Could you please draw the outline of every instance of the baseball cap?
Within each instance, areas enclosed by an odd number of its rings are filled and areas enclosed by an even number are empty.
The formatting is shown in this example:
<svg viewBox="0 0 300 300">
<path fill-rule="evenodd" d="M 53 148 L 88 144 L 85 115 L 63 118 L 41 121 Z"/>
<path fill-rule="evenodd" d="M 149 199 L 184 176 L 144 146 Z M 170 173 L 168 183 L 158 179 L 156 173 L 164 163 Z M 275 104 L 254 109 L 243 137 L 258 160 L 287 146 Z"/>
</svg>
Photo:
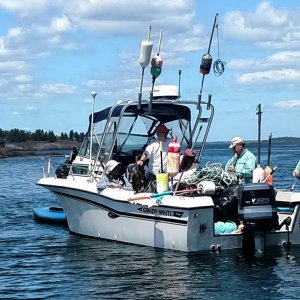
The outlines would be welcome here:
<svg viewBox="0 0 300 300">
<path fill-rule="evenodd" d="M 158 133 L 168 133 L 169 131 L 169 129 L 163 124 L 161 124 L 157 126 L 155 132 Z"/>
<path fill-rule="evenodd" d="M 234 146 L 241 143 L 244 143 L 244 140 L 240 137 L 234 137 L 233 139 L 232 137 L 231 144 L 229 147 L 230 148 L 236 147 Z"/>
</svg>

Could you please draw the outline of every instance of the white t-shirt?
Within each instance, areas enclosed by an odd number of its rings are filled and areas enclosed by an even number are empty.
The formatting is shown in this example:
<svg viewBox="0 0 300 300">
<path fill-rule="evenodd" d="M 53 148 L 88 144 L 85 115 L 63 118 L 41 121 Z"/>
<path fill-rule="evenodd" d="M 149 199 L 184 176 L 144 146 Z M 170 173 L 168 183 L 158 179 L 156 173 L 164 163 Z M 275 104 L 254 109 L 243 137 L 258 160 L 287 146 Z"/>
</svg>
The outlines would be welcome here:
<svg viewBox="0 0 300 300">
<path fill-rule="evenodd" d="M 147 157 L 149 160 L 148 166 L 148 170 L 150 173 L 157 174 L 161 172 L 161 162 L 160 145 L 160 141 L 156 140 L 147 146 L 144 152 L 144 153 Z M 167 172 L 167 154 L 168 146 L 171 142 L 172 140 L 171 138 L 167 138 L 163 143 L 162 141 L 162 148 L 163 168 L 163 172 Z"/>
</svg>

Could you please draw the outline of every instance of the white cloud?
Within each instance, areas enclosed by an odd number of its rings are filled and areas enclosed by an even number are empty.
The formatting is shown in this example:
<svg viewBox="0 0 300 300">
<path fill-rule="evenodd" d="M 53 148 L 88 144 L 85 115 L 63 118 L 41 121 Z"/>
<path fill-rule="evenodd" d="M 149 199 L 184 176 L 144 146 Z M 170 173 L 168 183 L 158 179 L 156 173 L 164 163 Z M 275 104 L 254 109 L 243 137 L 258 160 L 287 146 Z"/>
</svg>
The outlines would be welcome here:
<svg viewBox="0 0 300 300">
<path fill-rule="evenodd" d="M 272 48 L 283 48 L 300 47 L 300 37 L 299 33 L 300 25 L 300 21 L 297 12 L 289 12 L 284 9 L 275 9 L 269 1 L 264 1 L 259 4 L 254 12 L 246 13 L 239 11 L 233 11 L 226 14 L 224 18 L 224 27 L 227 34 L 235 39 L 238 38 L 245 41 L 251 41 L 256 43 L 263 47 Z"/>
<path fill-rule="evenodd" d="M 6 61 L 4 62 L 0 62 L 0 72 L 3 73 L 22 73 L 27 70 L 28 66 L 26 62 L 22 61 Z"/>
<path fill-rule="evenodd" d="M 66 32 L 72 30 L 73 28 L 72 22 L 70 20 L 66 15 L 61 16 L 63 17 L 57 17 L 53 18 L 51 22 L 51 26 L 55 31 L 60 32 Z"/>
<path fill-rule="evenodd" d="M 27 17 L 33 15 L 35 15 L 43 11 L 47 8 L 49 4 L 49 0 L 25 0 L 19 1 L 5 0 L 1 0 L 0 4 L 0 8 L 1 7 L 10 11 L 20 13 L 22 17 Z M 55 2 L 55 0 L 52 1 Z"/>
<path fill-rule="evenodd" d="M 286 68 L 290 66 L 294 68 L 300 68 L 300 51 L 280 51 L 282 52 L 277 52 L 266 57 L 255 60 L 251 59 L 233 59 L 228 62 L 227 67 L 231 69 L 250 70 L 264 70 L 275 67 L 280 68 Z"/>
<path fill-rule="evenodd" d="M 74 92 L 75 88 L 72 86 L 60 83 L 57 83 L 53 84 L 43 84 L 40 88 L 40 92 L 43 94 L 69 94 Z"/>
<path fill-rule="evenodd" d="M 31 84 L 18 84 L 17 87 L 20 92 L 32 92 L 34 88 L 33 87 Z"/>
<path fill-rule="evenodd" d="M 194 17 L 193 8 L 193 1 L 189 0 L 162 0 L 152 1 L 142 0 L 133 2 L 130 0 L 103 0 L 100 2 L 97 0 L 91 0 L 89 1 L 77 1 L 77 3 L 65 1 L 63 9 L 66 14 L 70 17 L 75 24 L 84 29 L 90 31 L 104 32 L 112 33 L 110 32 L 120 33 L 140 32 L 151 24 L 155 28 L 162 28 L 167 23 L 172 24 L 173 30 L 187 28 L 191 23 Z"/>
<path fill-rule="evenodd" d="M 35 24 L 33 30 L 39 34 L 41 36 L 47 36 L 56 35 L 69 32 L 75 30 L 76 28 L 68 16 L 63 14 L 63 15 L 59 17 L 55 16 L 51 19 L 49 24 L 44 22 L 43 25 Z"/>
<path fill-rule="evenodd" d="M 37 108 L 33 106 L 26 106 L 25 109 L 27 111 L 37 111 Z"/>
<path fill-rule="evenodd" d="M 244 84 L 259 83 L 257 82 L 264 83 L 284 82 L 299 81 L 300 79 L 300 69 L 299 71 L 291 69 L 283 69 L 281 70 L 273 70 L 258 72 L 247 73 L 240 75 L 242 76 L 237 77 L 237 82 L 241 84 Z"/>
<path fill-rule="evenodd" d="M 281 109 L 289 109 L 291 110 L 296 109 L 300 109 L 300 100 L 287 100 L 285 101 L 280 101 L 275 104 L 275 106 L 276 106 Z"/>
<path fill-rule="evenodd" d="M 14 81 L 22 83 L 27 82 L 31 82 L 33 78 L 31 75 L 25 74 L 21 74 L 16 76 L 15 75 Z"/>
</svg>

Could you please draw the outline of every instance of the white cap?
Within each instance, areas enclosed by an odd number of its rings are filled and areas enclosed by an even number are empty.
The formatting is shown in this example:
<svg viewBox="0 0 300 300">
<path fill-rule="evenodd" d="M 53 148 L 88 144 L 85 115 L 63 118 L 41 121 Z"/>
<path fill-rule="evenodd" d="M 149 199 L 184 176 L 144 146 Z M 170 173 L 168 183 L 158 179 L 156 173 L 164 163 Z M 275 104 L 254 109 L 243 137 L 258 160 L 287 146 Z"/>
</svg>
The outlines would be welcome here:
<svg viewBox="0 0 300 300">
<path fill-rule="evenodd" d="M 240 137 L 234 137 L 233 139 L 232 137 L 231 144 L 229 147 L 230 148 L 232 148 L 236 145 L 240 143 L 244 143 L 244 140 Z"/>
<path fill-rule="evenodd" d="M 111 161 L 108 161 L 104 169 L 105 170 L 105 174 L 109 174 L 114 168 L 120 164 L 121 163 L 114 160 L 109 160 Z"/>
</svg>

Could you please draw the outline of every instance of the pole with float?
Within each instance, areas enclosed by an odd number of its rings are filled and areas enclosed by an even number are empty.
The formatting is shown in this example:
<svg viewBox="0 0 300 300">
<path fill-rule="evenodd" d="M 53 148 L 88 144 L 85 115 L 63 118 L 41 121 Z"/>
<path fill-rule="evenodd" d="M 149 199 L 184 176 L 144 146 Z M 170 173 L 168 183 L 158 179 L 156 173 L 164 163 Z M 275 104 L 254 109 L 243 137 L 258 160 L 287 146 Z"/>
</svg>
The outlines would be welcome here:
<svg viewBox="0 0 300 300">
<path fill-rule="evenodd" d="M 217 24 L 218 12 L 215 16 L 211 34 L 209 44 L 207 53 L 202 56 L 200 67 L 200 73 L 202 74 L 202 78 L 200 91 L 198 95 L 198 109 L 200 109 L 200 105 L 202 97 L 203 88 L 204 84 L 205 75 L 208 75 L 210 71 L 212 63 L 212 57 L 210 54 L 210 50 L 213 36 L 215 28 L 216 28 Z"/>
<path fill-rule="evenodd" d="M 156 56 L 153 57 L 151 61 L 151 68 L 150 72 L 152 76 L 152 85 L 150 93 L 150 100 L 148 104 L 148 109 L 150 110 L 152 109 L 153 93 L 155 81 L 157 77 L 161 74 L 161 69 L 163 62 L 163 60 L 161 56 L 160 55 L 160 49 L 161 47 L 163 30 L 161 28 L 160 34 L 158 46 L 158 50 Z"/>
<path fill-rule="evenodd" d="M 153 45 L 153 44 L 150 39 L 151 35 L 151 27 L 150 25 L 147 37 L 147 39 L 141 42 L 140 54 L 139 61 L 140 65 L 142 68 L 142 73 L 140 86 L 140 90 L 138 94 L 138 109 L 142 108 L 141 107 L 142 96 L 142 92 L 144 76 L 144 72 L 146 67 L 148 66 L 150 62 Z"/>
</svg>

